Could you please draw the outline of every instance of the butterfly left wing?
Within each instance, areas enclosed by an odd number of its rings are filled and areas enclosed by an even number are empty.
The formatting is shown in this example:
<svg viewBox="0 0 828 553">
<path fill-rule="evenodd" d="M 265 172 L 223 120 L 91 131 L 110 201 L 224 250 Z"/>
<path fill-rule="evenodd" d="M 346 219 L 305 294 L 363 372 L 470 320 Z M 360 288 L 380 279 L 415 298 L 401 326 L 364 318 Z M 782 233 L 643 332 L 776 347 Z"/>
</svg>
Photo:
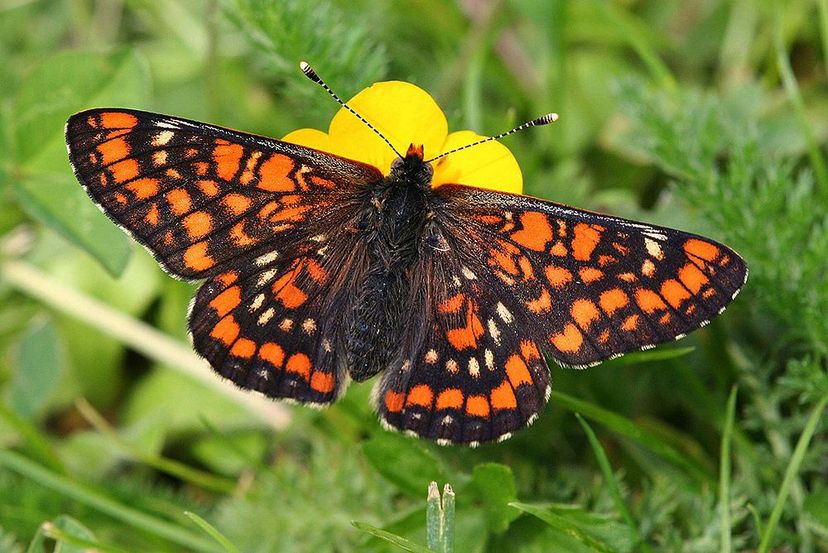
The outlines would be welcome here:
<svg viewBox="0 0 828 553">
<path fill-rule="evenodd" d="M 432 439 L 471 444 L 499 439 L 532 421 L 548 397 L 549 372 L 539 351 L 549 354 L 564 366 L 586 367 L 621 354 L 673 340 L 707 323 L 733 299 L 747 278 L 747 267 L 737 254 L 725 246 L 696 235 L 584 211 L 542 200 L 457 185 L 443 185 L 435 190 L 436 199 L 433 230 L 421 248 L 415 275 L 433 275 L 412 284 L 411 310 L 416 314 L 409 325 L 402 355 L 377 385 L 374 400 L 385 424 Z"/>
<path fill-rule="evenodd" d="M 207 278 L 223 272 L 225 264 L 240 261 L 245 255 L 272 250 L 274 241 L 282 250 L 307 240 L 309 227 L 350 206 L 365 184 L 383 179 L 381 172 L 372 166 L 293 144 L 179 118 L 127 109 L 93 109 L 73 115 L 66 124 L 66 140 L 72 167 L 85 190 L 103 212 L 149 250 L 170 274 L 185 279 Z"/>
</svg>

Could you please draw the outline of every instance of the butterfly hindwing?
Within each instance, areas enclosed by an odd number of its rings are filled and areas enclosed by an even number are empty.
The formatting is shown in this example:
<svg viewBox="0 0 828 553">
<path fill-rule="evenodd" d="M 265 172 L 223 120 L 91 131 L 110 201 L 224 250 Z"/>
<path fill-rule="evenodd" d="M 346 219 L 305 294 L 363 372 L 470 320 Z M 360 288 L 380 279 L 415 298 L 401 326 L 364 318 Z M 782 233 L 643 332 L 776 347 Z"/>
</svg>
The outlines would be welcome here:
<svg viewBox="0 0 828 553">
<path fill-rule="evenodd" d="M 105 213 L 151 251 L 170 274 L 189 279 L 205 278 L 223 272 L 224 267 L 257 249 L 270 249 L 272 243 L 298 243 L 298 232 L 313 221 L 323 220 L 332 210 L 341 209 L 343 197 L 369 182 L 381 180 L 383 176 L 373 167 L 292 144 L 178 118 L 130 110 L 97 109 L 76 114 L 67 121 L 66 134 L 69 153 L 75 173 L 89 195 Z"/>
<path fill-rule="evenodd" d="M 487 281 L 487 274 L 467 264 L 454 236 L 441 232 L 432 247 L 427 241 L 421 244 L 419 259 L 412 273 L 412 291 L 408 306 L 412 316 L 402 341 L 401 354 L 383 375 L 374 392 L 374 400 L 381 419 L 387 425 L 444 443 L 476 444 L 506 438 L 514 431 L 531 423 L 545 404 L 550 392 L 548 367 L 533 339 L 524 329 L 525 321 L 518 300 Z"/>
<path fill-rule="evenodd" d="M 576 209 L 542 200 L 448 184 L 435 190 L 446 202 L 443 223 L 460 251 L 468 252 L 466 262 L 473 271 L 483 274 L 487 285 L 518 301 L 524 319 L 523 331 L 563 365 L 582 367 L 628 352 L 671 341 L 709 322 L 733 299 L 748 277 L 744 261 L 728 247 L 697 235 Z"/>
</svg>

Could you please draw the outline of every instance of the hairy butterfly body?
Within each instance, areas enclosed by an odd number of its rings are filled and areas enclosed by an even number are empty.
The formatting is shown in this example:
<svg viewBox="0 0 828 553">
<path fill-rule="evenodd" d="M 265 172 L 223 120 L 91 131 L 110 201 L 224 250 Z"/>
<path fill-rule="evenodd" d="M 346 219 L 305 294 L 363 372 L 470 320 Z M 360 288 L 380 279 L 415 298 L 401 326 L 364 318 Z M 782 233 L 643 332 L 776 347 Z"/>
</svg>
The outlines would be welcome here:
<svg viewBox="0 0 828 553">
<path fill-rule="evenodd" d="M 549 397 L 549 372 L 543 353 L 567 366 L 584 367 L 621 354 L 672 340 L 707 323 L 733 299 L 747 278 L 747 267 L 738 255 L 727 247 L 700 236 L 580 210 L 538 199 L 453 184 L 431 187 L 432 166 L 423 159 L 423 148 L 412 145 L 386 176 L 370 165 L 297 145 L 173 117 L 122 109 L 96 109 L 74 115 L 67 123 L 66 138 L 73 169 L 89 195 L 105 213 L 146 247 L 174 277 L 202 281 L 188 317 L 194 347 L 218 373 L 240 386 L 274 397 L 321 405 L 332 403 L 344 390 L 349 379 L 362 381 L 379 374 L 373 397 L 384 424 L 444 443 L 476 444 L 501 439 L 533 421 Z"/>
</svg>

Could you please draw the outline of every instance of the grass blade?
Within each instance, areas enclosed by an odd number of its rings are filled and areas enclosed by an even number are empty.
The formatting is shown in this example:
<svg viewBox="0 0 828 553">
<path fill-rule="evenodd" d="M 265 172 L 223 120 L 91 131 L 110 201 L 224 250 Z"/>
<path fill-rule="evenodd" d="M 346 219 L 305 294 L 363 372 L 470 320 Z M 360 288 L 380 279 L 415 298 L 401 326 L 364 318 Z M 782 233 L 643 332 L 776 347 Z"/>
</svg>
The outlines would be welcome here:
<svg viewBox="0 0 828 553">
<path fill-rule="evenodd" d="M 223 547 L 226 552 L 231 553 L 239 553 L 239 549 L 225 536 L 209 523 L 197 514 L 189 511 L 185 511 L 184 515 L 194 522 L 200 528 Z"/>
<path fill-rule="evenodd" d="M 734 424 L 737 393 L 737 387 L 733 386 L 728 400 L 722 435 L 721 446 L 719 480 L 719 505 L 721 513 L 721 544 L 720 549 L 721 553 L 730 553 L 732 549 L 731 538 L 730 488 L 731 478 L 731 446 Z"/>
</svg>

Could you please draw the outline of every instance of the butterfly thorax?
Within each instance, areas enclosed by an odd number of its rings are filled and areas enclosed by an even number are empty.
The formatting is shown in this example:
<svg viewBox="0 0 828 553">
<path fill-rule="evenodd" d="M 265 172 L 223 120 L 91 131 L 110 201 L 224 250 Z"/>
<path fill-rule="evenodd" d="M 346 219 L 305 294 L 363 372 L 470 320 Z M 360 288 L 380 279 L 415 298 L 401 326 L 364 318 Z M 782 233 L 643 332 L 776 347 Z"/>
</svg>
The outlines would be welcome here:
<svg viewBox="0 0 828 553">
<path fill-rule="evenodd" d="M 395 351 L 399 350 L 399 337 L 407 320 L 410 274 L 418 255 L 429 221 L 432 168 L 423 161 L 422 149 L 412 146 L 405 157 L 394 162 L 390 174 L 371 188 L 368 201 L 359 224 L 368 245 L 366 276 L 361 284 L 346 327 L 346 343 L 349 371 L 353 380 L 360 381 L 368 379 L 388 366 Z"/>
</svg>

